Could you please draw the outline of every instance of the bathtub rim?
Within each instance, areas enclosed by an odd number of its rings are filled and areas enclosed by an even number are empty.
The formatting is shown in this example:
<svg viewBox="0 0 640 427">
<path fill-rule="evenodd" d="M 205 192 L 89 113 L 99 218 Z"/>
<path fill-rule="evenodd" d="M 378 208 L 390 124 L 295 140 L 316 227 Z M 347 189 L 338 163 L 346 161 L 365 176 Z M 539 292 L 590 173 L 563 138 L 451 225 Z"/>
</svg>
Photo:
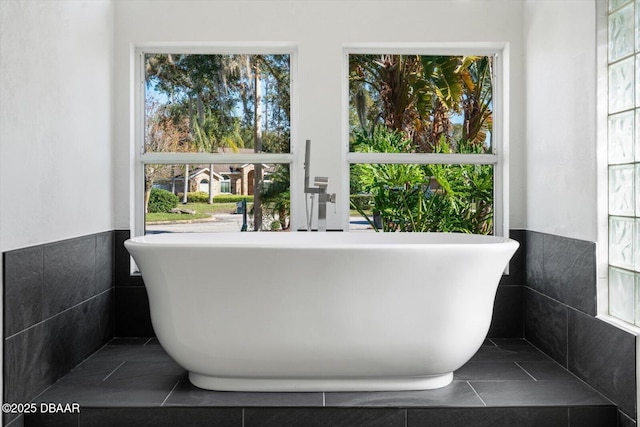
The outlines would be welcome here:
<svg viewBox="0 0 640 427">
<path fill-rule="evenodd" d="M 214 233 L 184 233 L 164 233 L 133 237 L 125 241 L 125 247 L 190 247 L 277 248 L 316 249 L 325 247 L 351 249 L 403 247 L 403 248 L 431 246 L 446 247 L 471 246 L 480 245 L 488 247 L 500 245 L 512 245 L 519 246 L 519 242 L 509 237 L 447 232 L 403 233 L 383 233 L 343 232 L 320 233 L 314 232 L 256 232 L 240 233 L 236 232 Z"/>
</svg>

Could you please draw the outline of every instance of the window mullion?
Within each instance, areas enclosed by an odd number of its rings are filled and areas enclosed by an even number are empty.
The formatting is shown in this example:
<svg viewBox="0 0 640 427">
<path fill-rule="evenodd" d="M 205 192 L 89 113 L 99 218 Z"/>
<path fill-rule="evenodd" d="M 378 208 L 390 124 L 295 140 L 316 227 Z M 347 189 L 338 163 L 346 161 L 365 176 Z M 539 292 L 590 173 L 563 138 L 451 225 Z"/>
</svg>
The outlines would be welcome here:
<svg viewBox="0 0 640 427">
<path fill-rule="evenodd" d="M 498 154 L 463 154 L 423 153 L 347 153 L 347 160 L 349 164 L 380 164 L 384 163 L 389 164 L 468 164 L 481 165 L 498 164 Z"/>
<path fill-rule="evenodd" d="M 261 163 L 270 163 L 291 164 L 293 160 L 293 154 L 277 153 L 234 154 L 204 153 L 145 153 L 140 156 L 142 164 L 238 164 Z"/>
</svg>

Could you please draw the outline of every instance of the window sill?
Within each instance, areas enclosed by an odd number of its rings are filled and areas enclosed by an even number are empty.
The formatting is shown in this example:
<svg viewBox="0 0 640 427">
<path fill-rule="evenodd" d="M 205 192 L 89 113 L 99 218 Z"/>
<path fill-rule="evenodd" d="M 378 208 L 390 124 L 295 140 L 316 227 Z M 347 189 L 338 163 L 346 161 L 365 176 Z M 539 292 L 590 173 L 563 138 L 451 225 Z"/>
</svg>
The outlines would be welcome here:
<svg viewBox="0 0 640 427">
<path fill-rule="evenodd" d="M 596 316 L 596 318 L 605 322 L 635 336 L 640 336 L 640 327 L 631 324 L 619 319 L 607 314 L 600 314 Z"/>
</svg>

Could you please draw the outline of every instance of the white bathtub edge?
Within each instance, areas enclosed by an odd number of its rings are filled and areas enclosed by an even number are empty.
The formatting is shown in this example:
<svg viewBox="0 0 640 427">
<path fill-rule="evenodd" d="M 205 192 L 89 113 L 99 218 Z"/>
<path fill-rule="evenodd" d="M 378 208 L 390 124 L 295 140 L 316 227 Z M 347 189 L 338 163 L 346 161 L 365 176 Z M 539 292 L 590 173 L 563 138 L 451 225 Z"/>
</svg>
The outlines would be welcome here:
<svg viewBox="0 0 640 427">
<path fill-rule="evenodd" d="M 453 372 L 440 375 L 423 376 L 419 377 L 375 378 L 303 378 L 299 379 L 261 378 L 239 378 L 215 377 L 189 372 L 189 380 L 196 387 L 208 390 L 225 391 L 266 392 L 334 392 L 377 391 L 399 391 L 436 389 L 449 385 L 453 379 Z"/>
</svg>

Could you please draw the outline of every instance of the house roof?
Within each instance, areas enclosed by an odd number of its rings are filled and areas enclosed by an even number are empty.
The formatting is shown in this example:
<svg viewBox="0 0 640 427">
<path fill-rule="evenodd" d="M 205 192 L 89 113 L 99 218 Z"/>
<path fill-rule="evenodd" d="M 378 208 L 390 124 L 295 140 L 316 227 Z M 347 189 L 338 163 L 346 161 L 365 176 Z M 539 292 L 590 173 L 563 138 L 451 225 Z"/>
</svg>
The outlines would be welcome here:
<svg viewBox="0 0 640 427">
<path fill-rule="evenodd" d="M 236 164 L 213 164 L 213 173 L 220 179 L 222 179 L 222 175 L 232 175 L 241 173 L 241 170 L 253 164 L 251 163 L 245 163 L 239 166 Z M 221 147 L 216 150 L 221 154 L 229 153 L 238 154 L 251 154 L 255 152 L 252 148 L 244 148 L 236 150 L 232 150 L 231 148 Z M 193 165 L 196 169 L 191 169 L 189 175 L 189 180 L 203 173 L 209 173 L 209 164 L 202 164 L 200 165 Z M 265 169 L 269 169 L 273 168 L 273 165 L 267 164 L 261 164 Z M 182 178 L 183 173 L 179 172 L 173 178 Z"/>
</svg>

